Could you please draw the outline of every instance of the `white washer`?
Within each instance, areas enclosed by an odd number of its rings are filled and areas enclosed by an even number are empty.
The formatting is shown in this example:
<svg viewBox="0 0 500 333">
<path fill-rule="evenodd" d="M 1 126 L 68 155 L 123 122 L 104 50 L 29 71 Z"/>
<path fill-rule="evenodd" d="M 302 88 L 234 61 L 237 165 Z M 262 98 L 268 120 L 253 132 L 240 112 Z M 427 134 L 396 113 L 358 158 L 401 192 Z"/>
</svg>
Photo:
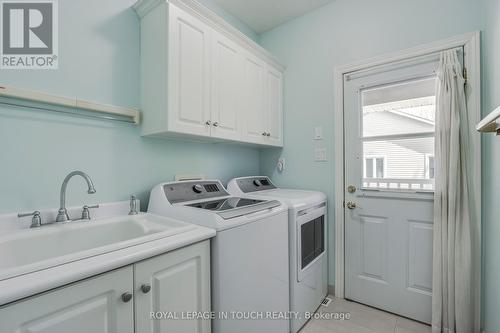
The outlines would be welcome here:
<svg viewBox="0 0 500 333">
<path fill-rule="evenodd" d="M 285 333 L 289 332 L 289 319 L 268 319 L 269 314 L 287 313 L 289 309 L 288 222 L 286 206 L 275 200 L 238 198 L 230 196 L 218 180 L 211 181 L 188 181 L 164 183 L 156 186 L 151 190 L 148 212 L 174 218 L 215 229 L 217 233 L 211 242 L 211 263 L 212 309 L 215 313 L 215 318 L 212 323 L 213 333 Z M 253 316 L 247 320 L 237 317 L 241 316 Z M 227 314 L 227 319 L 218 318 Z"/>
<path fill-rule="evenodd" d="M 327 293 L 327 285 L 328 267 L 326 245 L 326 234 L 327 220 L 326 197 L 322 192 L 286 189 L 282 189 L 275 186 L 268 177 L 261 176 L 245 177 L 232 179 L 228 184 L 227 188 L 232 195 L 250 197 L 269 200 L 279 200 L 288 206 L 289 230 L 290 272 L 290 311 L 299 313 L 297 319 L 292 316 L 290 328 L 292 333 L 296 333 L 307 322 L 306 313 L 313 313 L 320 305 Z"/>
</svg>

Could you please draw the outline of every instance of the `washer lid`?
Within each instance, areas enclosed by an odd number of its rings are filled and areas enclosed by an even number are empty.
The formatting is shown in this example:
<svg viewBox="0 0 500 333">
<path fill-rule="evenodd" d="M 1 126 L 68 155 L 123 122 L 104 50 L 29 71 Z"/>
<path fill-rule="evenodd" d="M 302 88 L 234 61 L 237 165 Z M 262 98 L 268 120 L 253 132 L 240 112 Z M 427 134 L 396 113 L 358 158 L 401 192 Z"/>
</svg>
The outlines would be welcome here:
<svg viewBox="0 0 500 333">
<path fill-rule="evenodd" d="M 230 197 L 228 198 L 223 198 L 215 200 L 205 201 L 185 205 L 187 206 L 211 211 L 216 213 L 223 218 L 227 219 L 250 214 L 260 211 L 280 206 L 280 202 L 275 200 L 268 201 L 245 198 Z"/>
<path fill-rule="evenodd" d="M 284 189 L 278 188 L 276 189 L 268 190 L 251 193 L 251 196 L 270 200 L 279 200 L 287 205 L 294 208 L 308 206 L 322 202 L 326 200 L 326 196 L 322 192 L 303 190 Z"/>
</svg>

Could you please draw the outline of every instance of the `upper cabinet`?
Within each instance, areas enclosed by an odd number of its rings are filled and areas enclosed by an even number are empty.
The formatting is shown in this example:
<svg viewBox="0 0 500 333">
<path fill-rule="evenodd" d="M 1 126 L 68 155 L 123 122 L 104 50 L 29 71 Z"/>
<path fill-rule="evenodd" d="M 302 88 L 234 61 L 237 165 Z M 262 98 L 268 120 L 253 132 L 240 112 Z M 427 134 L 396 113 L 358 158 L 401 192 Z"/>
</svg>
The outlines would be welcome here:
<svg viewBox="0 0 500 333">
<path fill-rule="evenodd" d="M 242 97 L 241 101 L 242 107 L 242 125 L 243 133 L 242 140 L 255 143 L 264 143 L 266 136 L 266 125 L 267 121 L 266 116 L 266 89 L 265 84 L 266 64 L 258 58 L 250 54 L 246 54 L 244 58 L 243 67 L 243 78 Z"/>
<path fill-rule="evenodd" d="M 211 119 L 210 110 L 210 72 L 210 45 L 211 29 L 200 20 L 171 5 L 169 9 L 168 32 L 168 48 L 170 49 L 168 66 L 168 88 L 155 89 L 157 94 L 166 94 L 168 90 L 168 117 L 167 121 L 168 129 L 175 132 L 192 134 L 205 136 L 210 135 L 210 127 L 205 124 Z M 147 110 L 148 114 L 157 110 Z M 148 76 L 143 79 L 148 81 Z M 155 64 L 148 64 L 154 67 Z"/>
<path fill-rule="evenodd" d="M 265 107 L 266 113 L 265 118 L 267 121 L 267 131 L 266 135 L 268 140 L 268 144 L 279 146 L 283 146 L 283 76 L 282 72 L 268 66 L 265 77 L 266 97 L 266 103 Z"/>
<path fill-rule="evenodd" d="M 212 136 L 225 139 L 236 140 L 241 140 L 241 125 L 240 121 L 242 113 L 241 99 L 242 91 L 242 74 L 243 76 L 242 64 L 243 50 L 234 42 L 225 36 L 218 34 L 214 34 L 212 41 L 211 72 L 212 79 L 211 90 L 211 108 Z"/>
<path fill-rule="evenodd" d="M 140 0 L 134 7 L 141 19 L 141 108 L 143 112 L 142 134 L 146 136 L 156 136 L 198 138 L 208 138 L 214 141 L 227 140 L 269 146 L 283 146 L 283 67 L 266 51 L 212 12 L 193 0 Z"/>
</svg>

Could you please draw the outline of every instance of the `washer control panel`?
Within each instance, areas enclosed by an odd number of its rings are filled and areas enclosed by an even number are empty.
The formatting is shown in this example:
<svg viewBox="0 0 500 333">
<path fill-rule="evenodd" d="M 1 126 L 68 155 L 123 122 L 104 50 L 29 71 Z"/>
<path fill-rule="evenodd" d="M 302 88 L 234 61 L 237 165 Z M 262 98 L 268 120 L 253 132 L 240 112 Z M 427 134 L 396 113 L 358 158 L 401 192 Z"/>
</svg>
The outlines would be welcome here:
<svg viewBox="0 0 500 333">
<path fill-rule="evenodd" d="M 262 176 L 254 177 L 243 178 L 237 179 L 237 183 L 242 192 L 247 193 L 259 191 L 273 189 L 278 188 L 272 183 L 268 177 Z"/>
<path fill-rule="evenodd" d="M 181 181 L 169 183 L 163 186 L 164 193 L 171 204 L 188 201 L 213 198 L 230 195 L 229 194 L 219 181 L 206 181 L 199 180 L 195 181 Z"/>
</svg>

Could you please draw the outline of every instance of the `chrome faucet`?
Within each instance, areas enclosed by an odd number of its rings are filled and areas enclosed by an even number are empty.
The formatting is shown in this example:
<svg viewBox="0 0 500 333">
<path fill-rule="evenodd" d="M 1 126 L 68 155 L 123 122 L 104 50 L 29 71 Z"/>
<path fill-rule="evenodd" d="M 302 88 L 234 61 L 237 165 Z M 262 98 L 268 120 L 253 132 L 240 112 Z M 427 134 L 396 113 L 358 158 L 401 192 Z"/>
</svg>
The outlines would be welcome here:
<svg viewBox="0 0 500 333">
<path fill-rule="evenodd" d="M 89 176 L 85 173 L 81 171 L 73 171 L 66 176 L 62 184 L 60 192 L 60 207 L 56 218 L 56 222 L 65 222 L 70 220 L 66 207 L 66 191 L 67 185 L 70 179 L 74 176 L 78 175 L 82 177 L 86 180 L 88 187 L 87 194 L 92 194 L 96 193 L 93 182 Z"/>
</svg>

